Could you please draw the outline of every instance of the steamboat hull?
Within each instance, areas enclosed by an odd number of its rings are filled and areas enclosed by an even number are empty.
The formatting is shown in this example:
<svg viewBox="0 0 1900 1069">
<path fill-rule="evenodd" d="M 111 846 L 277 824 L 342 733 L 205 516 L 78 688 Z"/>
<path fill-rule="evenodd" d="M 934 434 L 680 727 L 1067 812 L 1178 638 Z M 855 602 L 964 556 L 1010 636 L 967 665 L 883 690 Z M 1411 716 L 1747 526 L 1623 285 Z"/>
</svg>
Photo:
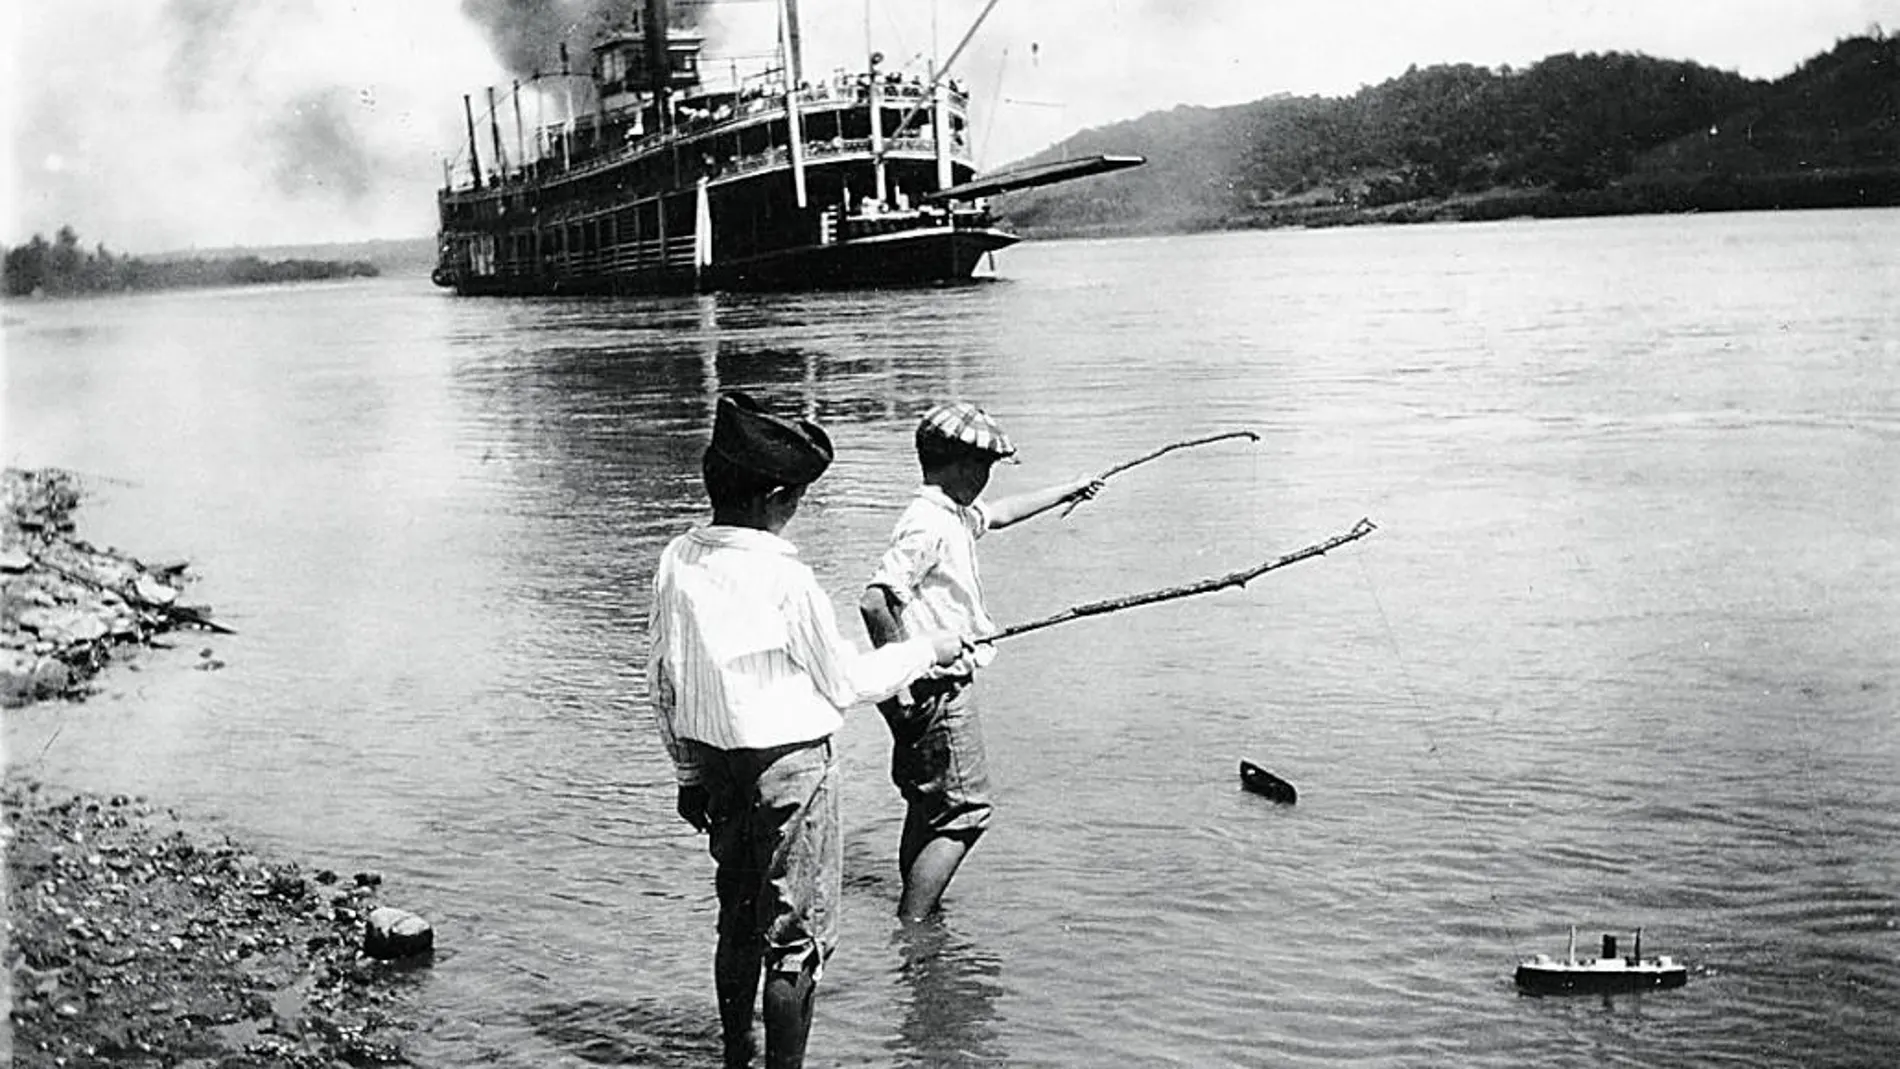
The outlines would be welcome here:
<svg viewBox="0 0 1900 1069">
<path fill-rule="evenodd" d="M 763 254 L 739 261 L 702 267 L 556 274 L 546 273 L 456 277 L 437 270 L 434 281 L 464 296 L 535 296 L 665 294 L 711 291 L 797 291 L 892 288 L 953 284 L 970 281 L 986 256 L 1020 241 L 1016 235 L 993 228 L 952 229 L 936 228 L 901 232 L 854 241 L 846 245 L 812 245 Z"/>
<path fill-rule="evenodd" d="M 992 228 L 945 230 L 916 230 L 857 240 L 847 245 L 819 246 L 797 249 L 715 269 L 710 274 L 710 284 L 717 288 L 746 289 L 820 289 L 926 285 L 969 280 L 985 255 L 1016 243 L 1017 236 Z"/>
</svg>

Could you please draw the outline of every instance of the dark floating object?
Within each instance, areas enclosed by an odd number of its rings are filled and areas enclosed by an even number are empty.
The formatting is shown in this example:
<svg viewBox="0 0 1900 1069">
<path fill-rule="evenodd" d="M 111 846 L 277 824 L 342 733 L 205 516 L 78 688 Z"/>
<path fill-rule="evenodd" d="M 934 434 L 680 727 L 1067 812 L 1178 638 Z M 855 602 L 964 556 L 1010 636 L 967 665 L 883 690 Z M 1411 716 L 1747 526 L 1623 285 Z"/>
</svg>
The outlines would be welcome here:
<svg viewBox="0 0 1900 1069">
<path fill-rule="evenodd" d="M 1243 759 L 1240 763 L 1240 775 L 1242 786 L 1248 791 L 1268 798 L 1278 804 L 1291 805 L 1297 802 L 1297 793 L 1293 785 L 1266 770 Z"/>
<path fill-rule="evenodd" d="M 1518 966 L 1515 976 L 1516 985 L 1524 991 L 1537 994 L 1574 994 L 1626 992 L 1680 987 L 1686 985 L 1687 967 L 1668 956 L 1641 958 L 1641 928 L 1636 929 L 1633 953 L 1626 957 L 1618 957 L 1616 935 L 1603 935 L 1602 957 L 1578 960 L 1575 945 L 1576 931 L 1572 926 L 1567 960 L 1555 961 L 1542 953 Z"/>
</svg>

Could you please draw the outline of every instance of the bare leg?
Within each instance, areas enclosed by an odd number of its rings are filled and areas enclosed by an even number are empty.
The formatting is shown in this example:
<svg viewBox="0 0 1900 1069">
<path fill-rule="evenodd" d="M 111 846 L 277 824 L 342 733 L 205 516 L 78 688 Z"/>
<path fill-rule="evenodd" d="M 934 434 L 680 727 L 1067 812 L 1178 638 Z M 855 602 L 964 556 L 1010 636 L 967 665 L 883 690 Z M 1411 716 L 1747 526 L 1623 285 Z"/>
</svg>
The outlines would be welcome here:
<svg viewBox="0 0 1900 1069">
<path fill-rule="evenodd" d="M 903 890 L 898 911 L 900 918 L 913 921 L 925 919 L 938 911 L 942 896 L 974 842 L 975 836 L 965 833 L 932 834 L 920 821 L 908 817 L 900 850 Z"/>
<path fill-rule="evenodd" d="M 765 1028 L 767 1069 L 802 1069 L 813 1016 L 816 986 L 812 964 L 808 962 L 798 973 L 773 970 L 765 979 L 763 1010 Z"/>
<path fill-rule="evenodd" d="M 898 861 L 901 875 L 907 887 L 910 880 L 910 873 L 918 855 L 931 837 L 930 828 L 914 805 L 907 808 L 905 823 L 901 834 Z"/>
</svg>

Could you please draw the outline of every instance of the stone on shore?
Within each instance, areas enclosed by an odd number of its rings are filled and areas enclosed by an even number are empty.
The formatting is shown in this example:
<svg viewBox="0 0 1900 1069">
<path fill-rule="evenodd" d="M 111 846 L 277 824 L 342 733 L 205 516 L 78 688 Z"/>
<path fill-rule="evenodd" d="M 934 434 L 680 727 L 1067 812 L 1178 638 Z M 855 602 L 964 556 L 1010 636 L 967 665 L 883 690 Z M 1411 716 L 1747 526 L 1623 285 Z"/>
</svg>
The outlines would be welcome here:
<svg viewBox="0 0 1900 1069">
<path fill-rule="evenodd" d="M 395 960 L 411 958 L 433 951 L 433 928 L 422 917 L 404 910 L 383 906 L 372 910 L 366 921 L 363 944 L 364 954 L 380 960 Z"/>
</svg>

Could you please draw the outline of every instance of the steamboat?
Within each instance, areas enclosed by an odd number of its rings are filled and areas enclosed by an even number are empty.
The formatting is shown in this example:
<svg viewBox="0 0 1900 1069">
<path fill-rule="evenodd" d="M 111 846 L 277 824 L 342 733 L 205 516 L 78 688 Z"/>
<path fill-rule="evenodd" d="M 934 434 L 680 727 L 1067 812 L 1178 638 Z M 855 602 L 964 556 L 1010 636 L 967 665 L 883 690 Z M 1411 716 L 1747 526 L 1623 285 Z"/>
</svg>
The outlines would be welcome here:
<svg viewBox="0 0 1900 1069">
<path fill-rule="evenodd" d="M 466 167 L 447 163 L 439 201 L 437 284 L 470 295 L 606 294 L 666 291 L 877 287 L 967 280 L 984 257 L 1019 240 L 991 220 L 989 196 L 1138 165 L 1140 156 L 1094 156 L 980 177 L 972 159 L 968 93 L 945 74 L 983 21 L 980 15 L 946 62 L 921 76 L 884 69 L 882 56 L 871 51 L 864 69 L 809 80 L 803 72 L 796 0 L 777 0 L 778 47 L 764 70 L 711 83 L 702 78 L 703 37 L 670 25 L 666 0 L 644 0 L 619 28 L 596 39 L 586 73 L 569 75 L 562 45 L 564 114 L 556 124 L 535 123 L 532 152 L 522 122 L 521 86 L 514 85 L 512 159 L 492 87 L 486 96 L 489 151 L 483 160 L 472 100 L 465 95 Z M 576 82 L 583 91 L 579 107 L 570 98 Z"/>
</svg>

